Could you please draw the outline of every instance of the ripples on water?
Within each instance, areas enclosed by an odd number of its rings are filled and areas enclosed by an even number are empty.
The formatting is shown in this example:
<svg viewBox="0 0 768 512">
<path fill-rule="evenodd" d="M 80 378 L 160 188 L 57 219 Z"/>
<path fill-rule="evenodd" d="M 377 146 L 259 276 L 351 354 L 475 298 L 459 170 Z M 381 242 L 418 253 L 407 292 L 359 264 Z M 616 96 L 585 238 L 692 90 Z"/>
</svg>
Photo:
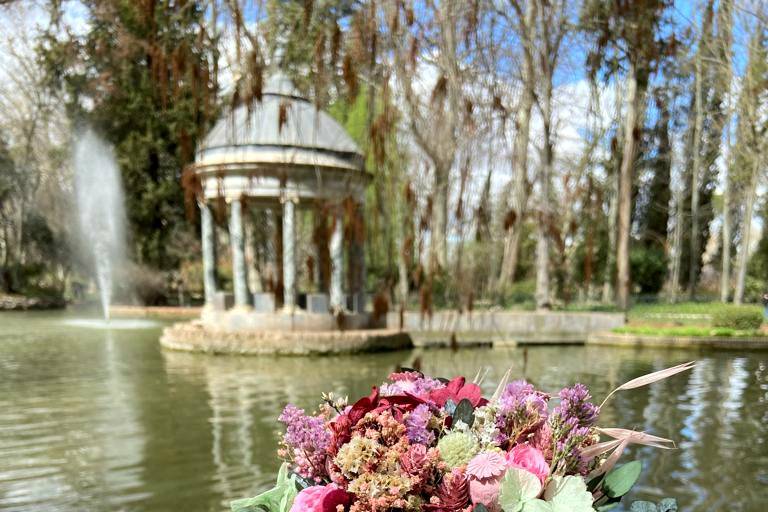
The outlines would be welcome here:
<svg viewBox="0 0 768 512">
<path fill-rule="evenodd" d="M 27 314 L 0 315 L 0 510 L 128 511 L 224 511 L 230 499 L 251 495 L 271 485 L 276 469 L 277 416 L 286 402 L 312 408 L 323 390 L 354 396 L 368 394 L 370 385 L 383 379 L 395 366 L 412 362 L 416 352 L 320 358 L 218 357 L 160 351 L 156 342 L 160 329 L 102 330 L 66 325 L 60 316 Z M 603 413 L 601 425 L 642 429 L 678 441 L 679 450 L 665 451 L 644 448 L 632 451 L 647 466 L 632 498 L 678 497 L 684 511 L 763 511 L 768 503 L 768 388 L 766 355 L 758 352 L 702 352 L 569 347 L 537 347 L 528 349 L 488 349 L 420 352 L 425 372 L 437 375 L 475 374 L 478 368 L 489 367 L 485 388 L 489 393 L 508 366 L 549 392 L 576 381 L 587 383 L 595 396 L 602 398 L 611 387 L 642 374 L 694 358 L 700 362 L 694 370 L 648 388 L 618 393 Z"/>
</svg>

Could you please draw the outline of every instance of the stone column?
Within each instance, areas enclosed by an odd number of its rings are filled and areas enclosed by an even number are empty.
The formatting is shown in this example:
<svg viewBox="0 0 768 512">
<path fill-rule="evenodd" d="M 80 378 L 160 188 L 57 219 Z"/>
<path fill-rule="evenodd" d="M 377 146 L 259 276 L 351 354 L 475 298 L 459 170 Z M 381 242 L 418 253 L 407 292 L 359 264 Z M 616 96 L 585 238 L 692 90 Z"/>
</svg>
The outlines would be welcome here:
<svg viewBox="0 0 768 512">
<path fill-rule="evenodd" d="M 198 202 L 201 215 L 201 232 L 203 275 L 203 279 L 205 302 L 205 307 L 209 308 L 213 307 L 216 290 L 216 245 L 213 217 L 210 207 L 203 201 Z"/>
<path fill-rule="evenodd" d="M 365 254 L 365 236 L 364 215 L 364 203 L 360 202 L 356 206 L 356 215 L 361 223 L 355 231 L 350 252 L 350 256 L 354 261 L 353 265 L 354 269 L 354 287 L 353 292 L 356 296 L 356 313 L 360 313 L 364 312 L 365 306 L 366 265 Z"/>
<path fill-rule="evenodd" d="M 338 207 L 334 212 L 334 223 L 329 245 L 331 261 L 330 305 L 332 311 L 341 311 L 346 309 L 344 302 L 343 283 L 343 211 Z"/>
<path fill-rule="evenodd" d="M 247 278 L 248 288 L 251 298 L 254 294 L 262 292 L 261 283 L 261 270 L 258 263 L 258 239 L 252 211 L 247 211 L 244 217 L 244 233 L 245 259 L 247 271 Z"/>
<path fill-rule="evenodd" d="M 295 199 L 287 196 L 280 199 L 283 205 L 282 234 L 283 271 L 284 309 L 292 312 L 296 304 L 296 249 L 295 245 L 296 241 L 295 234 Z"/>
<path fill-rule="evenodd" d="M 242 203 L 240 199 L 233 199 L 230 204 L 230 219 L 229 226 L 232 255 L 232 267 L 235 308 L 248 308 L 248 299 L 247 276 L 245 261 L 243 228 L 242 215 Z"/>
</svg>

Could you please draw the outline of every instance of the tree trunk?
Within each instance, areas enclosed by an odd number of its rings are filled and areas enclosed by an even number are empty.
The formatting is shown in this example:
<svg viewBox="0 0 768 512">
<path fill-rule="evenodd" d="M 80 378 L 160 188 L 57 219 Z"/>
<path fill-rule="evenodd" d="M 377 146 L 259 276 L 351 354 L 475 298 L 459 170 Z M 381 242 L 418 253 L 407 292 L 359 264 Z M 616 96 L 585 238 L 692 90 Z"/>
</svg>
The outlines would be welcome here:
<svg viewBox="0 0 768 512">
<path fill-rule="evenodd" d="M 637 79 L 637 70 L 631 65 L 628 75 L 627 108 L 625 122 L 624 139 L 619 186 L 618 213 L 617 253 L 617 304 L 620 309 L 627 310 L 629 305 L 630 283 L 629 252 L 631 223 L 633 174 L 635 159 L 638 116 L 640 108 L 640 100 L 642 96 Z"/>
<path fill-rule="evenodd" d="M 700 196 L 699 183 L 701 171 L 701 148 L 704 112 L 702 103 L 703 97 L 702 48 L 699 48 L 696 53 L 695 64 L 695 118 L 693 140 L 693 155 L 691 191 L 691 238 L 688 289 L 688 297 L 691 301 L 694 297 L 698 275 L 700 236 L 699 218 L 700 214 L 699 209 Z"/>
<path fill-rule="evenodd" d="M 552 118 L 552 76 L 550 75 L 543 80 L 542 109 L 544 144 L 542 154 L 542 160 L 539 170 L 539 216 L 536 226 L 537 243 L 536 248 L 536 286 L 535 297 L 537 310 L 551 308 L 549 290 L 550 286 L 549 269 L 549 234 L 548 226 L 552 222 L 549 205 L 550 180 L 553 173 L 553 147 L 551 122 Z"/>
<path fill-rule="evenodd" d="M 730 197 L 731 193 L 730 188 L 730 166 L 733 160 L 733 148 L 730 143 L 730 129 L 728 133 L 729 161 L 725 168 L 723 200 L 722 241 L 722 245 L 721 249 L 722 255 L 721 263 L 720 300 L 724 303 L 728 302 L 730 291 L 730 284 L 731 272 L 730 268 L 731 248 L 731 238 Z"/>
<path fill-rule="evenodd" d="M 668 282 L 669 300 L 672 304 L 677 302 L 680 284 L 680 276 L 682 253 L 683 219 L 684 211 L 684 191 L 681 189 L 676 192 L 676 203 L 675 226 L 673 231 L 671 267 L 670 272 L 670 277 Z"/>
<path fill-rule="evenodd" d="M 435 177 L 433 185 L 432 226 L 430 233 L 430 242 L 429 271 L 434 274 L 438 270 L 446 268 L 447 260 L 447 245 L 446 241 L 447 235 L 448 191 L 448 183 L 449 171 L 436 164 L 435 171 Z"/>
<path fill-rule="evenodd" d="M 513 278 L 517 266 L 520 241 L 527 196 L 527 166 L 529 135 L 531 111 L 535 100 L 534 89 L 533 34 L 536 12 L 536 2 L 531 1 L 526 3 L 524 26 L 527 33 L 522 36 L 528 46 L 528 50 L 524 51 L 523 68 L 522 72 L 524 88 L 517 110 L 516 121 L 516 130 L 513 149 L 513 180 L 511 207 L 514 217 L 514 222 L 505 222 L 506 231 L 504 245 L 504 251 L 499 276 L 496 287 L 498 292 L 502 290 L 505 284 Z"/>
<path fill-rule="evenodd" d="M 616 247 L 618 216 L 618 205 L 621 164 L 621 159 L 617 156 L 616 151 L 612 149 L 613 171 L 609 178 L 609 201 L 608 224 L 608 247 L 602 294 L 602 302 L 607 303 L 613 303 L 615 299 L 614 291 L 616 266 Z M 624 142 L 624 128 L 618 120 L 621 119 L 621 100 L 624 96 L 624 90 L 617 80 L 615 88 L 616 112 L 618 126 L 616 139 L 617 145 Z"/>
<path fill-rule="evenodd" d="M 610 178 L 610 194 L 608 218 L 608 253 L 604 275 L 604 279 L 602 295 L 603 302 L 610 303 L 614 301 L 614 285 L 616 262 L 616 246 L 618 215 L 619 177 L 620 173 L 620 169 L 615 169 L 613 174 Z"/>
<path fill-rule="evenodd" d="M 737 278 L 733 301 L 734 304 L 742 304 L 744 293 L 747 267 L 749 260 L 749 250 L 751 234 L 751 229 L 754 212 L 754 206 L 756 197 L 758 178 L 758 171 L 760 164 L 760 159 L 756 154 L 752 175 L 750 180 L 745 211 L 744 215 L 742 240 L 740 246 L 737 274 Z"/>
</svg>

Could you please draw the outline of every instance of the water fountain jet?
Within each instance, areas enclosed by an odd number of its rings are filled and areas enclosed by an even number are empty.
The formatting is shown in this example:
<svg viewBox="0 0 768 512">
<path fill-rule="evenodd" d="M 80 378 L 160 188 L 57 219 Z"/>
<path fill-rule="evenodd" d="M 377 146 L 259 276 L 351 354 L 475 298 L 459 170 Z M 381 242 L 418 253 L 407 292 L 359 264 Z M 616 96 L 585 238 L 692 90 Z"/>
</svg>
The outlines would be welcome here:
<svg viewBox="0 0 768 512">
<path fill-rule="evenodd" d="M 78 210 L 81 237 L 90 254 L 97 281 L 104 320 L 110 321 L 110 306 L 113 288 L 113 273 L 124 258 L 124 226 L 125 222 L 124 199 L 119 171 L 112 148 L 95 134 L 90 128 L 77 134 L 74 152 L 76 206 Z"/>
</svg>

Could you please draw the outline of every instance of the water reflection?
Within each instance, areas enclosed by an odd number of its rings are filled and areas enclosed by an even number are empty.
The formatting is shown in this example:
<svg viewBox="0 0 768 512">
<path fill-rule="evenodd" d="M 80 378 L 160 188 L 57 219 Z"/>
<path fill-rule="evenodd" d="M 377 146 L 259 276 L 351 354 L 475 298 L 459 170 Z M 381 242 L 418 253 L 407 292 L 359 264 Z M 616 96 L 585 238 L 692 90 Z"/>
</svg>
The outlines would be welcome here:
<svg viewBox="0 0 768 512">
<path fill-rule="evenodd" d="M 254 494 L 270 485 L 278 465 L 274 455 L 278 434 L 275 420 L 286 401 L 311 409 L 325 390 L 356 397 L 368 393 L 370 384 L 382 380 L 392 369 L 420 357 L 424 371 L 436 375 L 475 374 L 479 368 L 489 368 L 484 385 L 489 394 L 508 367 L 551 392 L 575 381 L 585 382 L 600 400 L 612 387 L 644 373 L 692 359 L 700 361 L 696 369 L 645 389 L 617 393 L 601 417 L 604 425 L 637 428 L 677 440 L 680 450 L 633 449 L 630 454 L 642 459 L 646 467 L 633 498 L 655 498 L 676 494 L 686 511 L 735 510 L 762 510 L 768 499 L 768 383 L 764 354 L 563 347 L 493 350 L 403 352 L 363 356 L 303 358 L 257 358 L 215 357 L 159 351 L 156 330 L 106 332 L 62 327 L 49 316 L 0 316 L 0 510 L 224 510 L 229 499 Z"/>
</svg>

